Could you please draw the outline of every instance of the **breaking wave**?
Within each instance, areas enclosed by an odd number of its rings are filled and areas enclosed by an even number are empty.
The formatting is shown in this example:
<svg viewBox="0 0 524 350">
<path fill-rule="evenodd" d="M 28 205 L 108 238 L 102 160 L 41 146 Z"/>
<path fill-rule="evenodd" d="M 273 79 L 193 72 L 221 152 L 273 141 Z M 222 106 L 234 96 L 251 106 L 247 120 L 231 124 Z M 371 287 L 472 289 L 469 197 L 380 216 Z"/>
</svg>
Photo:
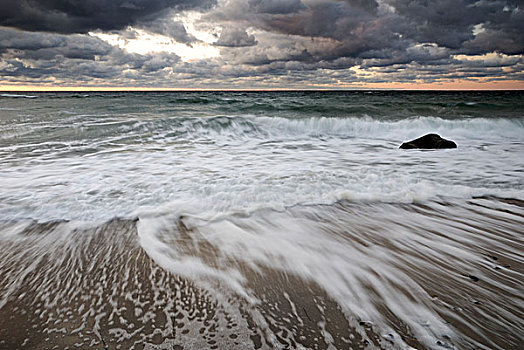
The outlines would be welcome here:
<svg viewBox="0 0 524 350">
<path fill-rule="evenodd" d="M 103 118 L 96 116 L 83 116 L 83 121 L 78 122 L 78 117 L 74 116 L 75 128 L 74 137 L 96 138 L 115 136 L 128 137 L 138 137 L 149 142 L 181 140 L 192 140 L 203 138 L 217 141 L 226 139 L 239 140 L 251 138 L 275 140 L 283 139 L 326 138 L 363 138 L 399 141 L 420 136 L 429 132 L 436 132 L 446 137 L 477 141 L 508 140 L 520 140 L 524 131 L 524 118 L 476 118 L 446 119 L 438 117 L 415 117 L 398 120 L 383 120 L 370 117 L 309 117 L 297 118 L 258 116 L 246 116 L 220 116 L 187 118 L 181 117 L 169 117 L 145 119 L 130 116 Z M 57 128 L 64 121 L 60 120 L 57 125 L 49 124 L 48 129 Z M 42 131 L 40 126 L 35 132 Z"/>
<path fill-rule="evenodd" d="M 0 94 L 0 97 L 7 98 L 29 98 L 34 99 L 32 98 L 37 98 L 37 96 L 31 95 L 13 94 Z"/>
</svg>

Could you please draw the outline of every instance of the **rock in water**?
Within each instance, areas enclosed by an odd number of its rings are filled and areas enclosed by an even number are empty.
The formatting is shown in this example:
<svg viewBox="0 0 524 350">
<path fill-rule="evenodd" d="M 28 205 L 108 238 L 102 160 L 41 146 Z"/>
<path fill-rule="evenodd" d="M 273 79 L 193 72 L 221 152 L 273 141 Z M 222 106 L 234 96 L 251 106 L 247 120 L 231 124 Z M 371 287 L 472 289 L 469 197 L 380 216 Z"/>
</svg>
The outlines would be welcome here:
<svg viewBox="0 0 524 350">
<path fill-rule="evenodd" d="M 402 149 L 438 149 L 453 148 L 457 148 L 456 143 L 450 140 L 446 140 L 437 134 L 427 134 L 414 140 L 403 143 L 399 148 Z"/>
</svg>

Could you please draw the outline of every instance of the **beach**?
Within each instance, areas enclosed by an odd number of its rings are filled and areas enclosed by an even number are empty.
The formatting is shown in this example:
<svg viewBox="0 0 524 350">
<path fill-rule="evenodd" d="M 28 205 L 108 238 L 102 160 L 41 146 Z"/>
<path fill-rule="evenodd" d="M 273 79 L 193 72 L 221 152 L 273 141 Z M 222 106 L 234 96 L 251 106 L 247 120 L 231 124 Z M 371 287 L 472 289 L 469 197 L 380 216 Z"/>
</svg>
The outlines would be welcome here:
<svg viewBox="0 0 524 350">
<path fill-rule="evenodd" d="M 0 161 L 0 349 L 517 349 L 524 333 L 523 278 L 524 176 L 524 121 L 522 92 L 408 92 L 382 91 L 316 92 L 38 93 L 10 93 L 1 96 Z M 458 149 L 432 150 L 400 150 L 399 144 L 432 131 L 457 142 Z"/>
</svg>

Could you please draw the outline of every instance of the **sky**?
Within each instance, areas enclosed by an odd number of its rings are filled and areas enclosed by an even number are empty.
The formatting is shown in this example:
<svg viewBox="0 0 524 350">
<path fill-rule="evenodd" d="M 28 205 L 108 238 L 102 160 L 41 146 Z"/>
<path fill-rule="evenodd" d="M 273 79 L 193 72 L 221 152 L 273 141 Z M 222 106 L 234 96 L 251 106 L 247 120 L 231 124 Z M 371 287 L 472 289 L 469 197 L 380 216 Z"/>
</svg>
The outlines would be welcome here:
<svg viewBox="0 0 524 350">
<path fill-rule="evenodd" d="M 351 89 L 383 88 L 394 89 L 524 89 L 524 0 L 0 0 L 0 90 L 187 89 Z"/>
</svg>

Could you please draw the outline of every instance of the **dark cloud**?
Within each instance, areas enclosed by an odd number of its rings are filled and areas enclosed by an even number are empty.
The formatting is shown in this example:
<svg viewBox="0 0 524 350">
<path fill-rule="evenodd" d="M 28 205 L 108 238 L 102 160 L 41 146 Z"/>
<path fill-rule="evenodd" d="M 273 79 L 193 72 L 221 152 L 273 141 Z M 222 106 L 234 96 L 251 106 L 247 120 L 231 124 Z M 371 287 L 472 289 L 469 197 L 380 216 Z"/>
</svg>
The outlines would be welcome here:
<svg viewBox="0 0 524 350">
<path fill-rule="evenodd" d="M 451 49 L 464 51 L 465 46 L 469 46 L 471 52 L 481 53 L 495 51 L 507 53 L 521 53 L 524 45 L 524 18 L 522 10 L 518 8 L 517 1 L 501 1 L 493 0 L 489 1 L 467 0 L 437 0 L 433 1 L 419 0 L 410 1 L 402 0 L 389 0 L 389 4 L 394 7 L 401 25 L 397 27 L 398 31 L 417 42 L 431 42 Z M 486 37 L 495 31 L 497 37 L 510 39 L 513 43 L 484 40 L 481 37 Z M 483 28 L 484 33 L 475 34 L 475 29 Z"/>
<path fill-rule="evenodd" d="M 23 32 L 12 29 L 0 27 L 0 76 L 13 78 L 22 77 L 30 79 L 45 81 L 48 76 L 60 81 L 80 82 L 92 79 L 104 79 L 115 82 L 125 81 L 125 72 L 131 70 L 136 78 L 149 76 L 156 73 L 161 74 L 162 70 L 169 67 L 174 67 L 181 61 L 178 56 L 166 53 L 142 55 L 129 53 L 119 48 L 115 47 L 96 37 L 80 34 L 68 35 L 52 33 L 32 32 Z"/>
<path fill-rule="evenodd" d="M 308 11 L 304 11 L 287 15 L 276 15 L 269 17 L 260 18 L 261 24 L 265 30 L 272 31 L 276 31 L 285 34 L 313 37 L 323 37 L 332 38 L 338 40 L 343 40 L 353 35 L 352 32 L 360 26 L 366 23 L 372 24 L 374 20 L 373 14 L 360 7 L 351 7 L 346 2 L 328 1 L 316 2 L 308 7 Z"/>
<path fill-rule="evenodd" d="M 343 0 L 350 6 L 348 7 L 354 8 L 363 9 L 369 12 L 376 13 L 379 6 L 379 5 L 376 0 Z"/>
<path fill-rule="evenodd" d="M 253 46 L 257 44 L 257 42 L 254 36 L 247 33 L 245 29 L 243 29 L 232 27 L 225 27 L 222 31 L 218 40 L 213 44 L 217 46 L 232 47 L 242 47 Z"/>
<path fill-rule="evenodd" d="M 162 70 L 166 68 L 175 67 L 177 63 L 179 63 L 179 59 L 176 55 L 168 54 L 163 54 L 159 55 L 151 55 L 145 60 L 142 62 L 141 69 L 146 72 L 156 72 Z"/>
<path fill-rule="evenodd" d="M 84 33 L 94 30 L 118 30 L 139 22 L 146 23 L 153 21 L 160 14 L 169 9 L 183 10 L 193 8 L 207 8 L 215 2 L 211 0 L 74 0 L 0 0 L 0 25 L 31 31 L 42 31 L 62 33 Z"/>
<path fill-rule="evenodd" d="M 304 44 L 305 55 L 296 55 L 294 45 L 283 47 L 280 55 L 267 55 L 268 47 L 259 39 L 260 43 L 249 52 L 244 52 L 244 63 L 255 65 L 262 65 L 281 60 L 312 62 L 319 62 L 333 61 L 343 57 L 370 62 L 382 66 L 415 62 L 432 65 L 441 65 L 451 62 L 453 55 L 464 54 L 480 55 L 492 52 L 498 52 L 511 55 L 524 53 L 524 8 L 518 7 L 518 1 L 490 0 L 376 0 L 316 0 L 303 2 L 308 8 L 297 7 L 289 11 L 267 11 L 263 13 L 250 2 L 251 7 L 247 7 L 240 1 L 229 3 L 228 8 L 217 12 L 216 20 L 225 20 L 226 15 L 237 19 L 268 32 L 288 36 L 295 36 L 298 43 L 301 38 L 308 38 L 313 41 L 320 38 L 331 40 L 329 45 Z M 270 45 L 278 46 L 280 42 L 276 38 Z M 269 7 L 274 1 L 269 1 L 264 4 Z"/>
<path fill-rule="evenodd" d="M 297 13 L 308 8 L 303 4 L 301 0 L 248 0 L 250 6 L 253 11 L 257 13 L 276 14 L 284 14 Z"/>
<path fill-rule="evenodd" d="M 0 27 L 0 53 L 11 51 L 16 52 L 18 58 L 43 59 L 52 59 L 59 56 L 63 57 L 72 58 L 95 59 L 96 56 L 105 56 L 116 49 L 107 43 L 97 38 L 89 36 L 76 34 L 74 35 L 60 35 L 48 33 L 34 32 L 24 32 L 7 28 Z"/>
<path fill-rule="evenodd" d="M 524 54 L 524 4 L 521 3 L 520 7 L 516 5 L 511 5 L 509 0 L 507 4 L 499 4 L 497 11 L 493 11 L 489 19 L 480 23 L 478 27 L 479 33 L 471 40 L 464 44 L 467 53 L 479 53 L 495 51 L 510 54 Z"/>
<path fill-rule="evenodd" d="M 334 84 L 358 81 L 376 82 L 421 80 L 431 82 L 453 79 L 496 78 L 522 80 L 524 67 L 524 5 L 521 0 L 231 0 L 217 2 L 213 0 L 85 0 L 0 0 L 0 62 L 0 75 L 13 79 L 46 79 L 50 76 L 69 81 L 107 80 L 123 84 L 187 84 L 215 86 L 217 80 L 235 86 L 242 83 L 273 84 L 309 81 L 313 84 Z M 93 36 L 85 35 L 88 31 L 107 32 L 117 35 L 125 42 L 138 38 L 139 29 L 167 36 L 190 46 L 200 44 L 198 32 L 188 31 L 179 15 L 187 9 L 199 10 L 203 16 L 193 24 L 208 32 L 207 41 L 220 48 L 221 57 L 183 63 L 177 55 L 165 53 L 133 54 Z"/>
<path fill-rule="evenodd" d="M 197 41 L 192 35 L 188 34 L 184 25 L 180 22 L 173 19 L 173 14 L 171 13 L 163 17 L 158 18 L 152 21 L 143 23 L 138 23 L 138 25 L 151 32 L 164 35 L 172 38 L 181 43 L 189 43 Z"/>
</svg>

